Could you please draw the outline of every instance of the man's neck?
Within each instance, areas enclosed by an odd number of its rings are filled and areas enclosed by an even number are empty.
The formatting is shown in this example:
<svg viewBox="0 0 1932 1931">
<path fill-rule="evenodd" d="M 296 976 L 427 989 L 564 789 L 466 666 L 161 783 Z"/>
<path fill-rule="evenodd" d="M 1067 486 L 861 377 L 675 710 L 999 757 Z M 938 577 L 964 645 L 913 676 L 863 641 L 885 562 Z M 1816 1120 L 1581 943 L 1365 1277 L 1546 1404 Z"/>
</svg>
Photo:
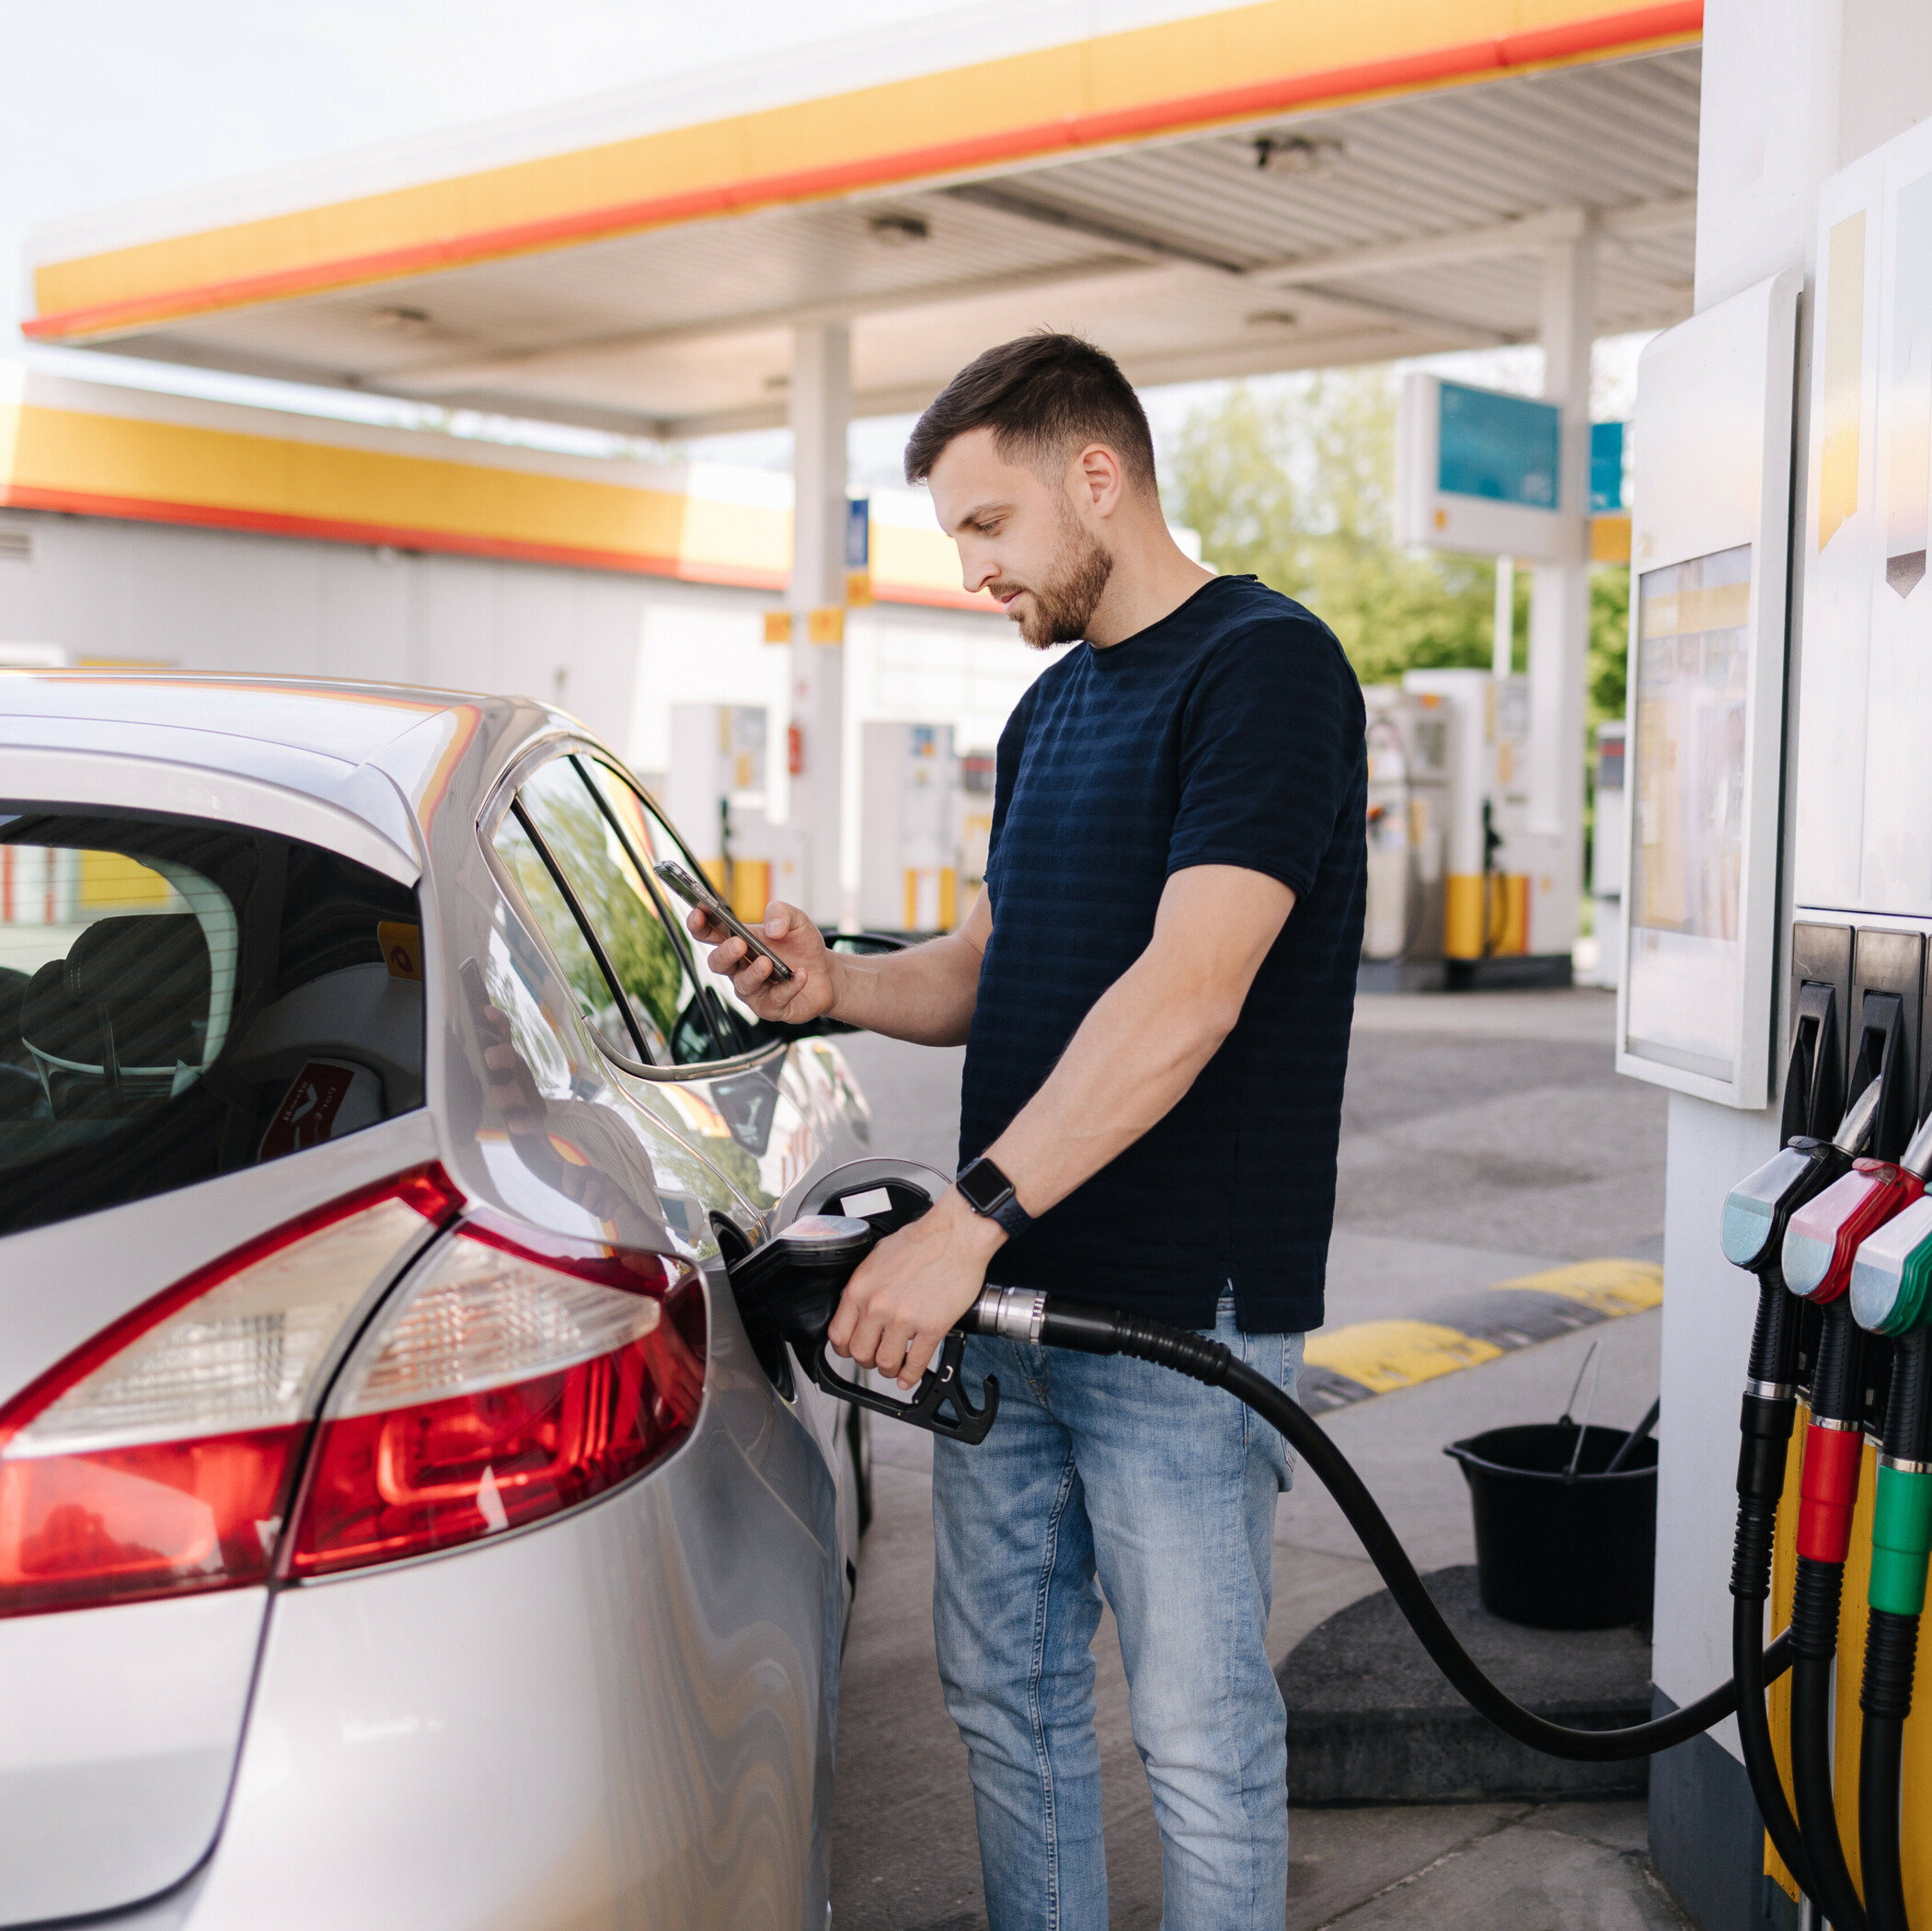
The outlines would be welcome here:
<svg viewBox="0 0 1932 1931">
<path fill-rule="evenodd" d="M 1086 641 L 1096 648 L 1108 649 L 1154 626 L 1180 607 L 1213 577 L 1213 573 L 1190 559 L 1177 546 L 1163 521 L 1156 529 L 1122 531 L 1116 544 L 1112 574 L 1089 619 Z"/>
</svg>

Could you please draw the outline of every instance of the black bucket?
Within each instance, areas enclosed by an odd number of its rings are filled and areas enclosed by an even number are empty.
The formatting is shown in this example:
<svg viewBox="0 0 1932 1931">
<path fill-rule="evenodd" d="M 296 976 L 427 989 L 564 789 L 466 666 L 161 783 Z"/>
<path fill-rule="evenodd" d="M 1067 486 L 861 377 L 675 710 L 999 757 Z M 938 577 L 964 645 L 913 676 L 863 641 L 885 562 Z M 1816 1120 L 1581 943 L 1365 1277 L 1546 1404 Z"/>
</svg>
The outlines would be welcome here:
<svg viewBox="0 0 1932 1931">
<path fill-rule="evenodd" d="M 1585 1629 L 1649 1623 L 1652 1606 L 1657 1501 L 1657 1444 L 1650 1438 L 1639 1444 L 1616 1475 L 1603 1473 L 1626 1437 L 1624 1430 L 1588 1428 L 1574 1480 L 1564 1479 L 1578 1439 L 1575 1426 L 1558 1422 L 1498 1428 L 1449 1445 L 1443 1452 L 1459 1461 L 1470 1489 L 1481 1602 L 1492 1614 L 1510 1621 L 1540 1628 Z"/>
</svg>

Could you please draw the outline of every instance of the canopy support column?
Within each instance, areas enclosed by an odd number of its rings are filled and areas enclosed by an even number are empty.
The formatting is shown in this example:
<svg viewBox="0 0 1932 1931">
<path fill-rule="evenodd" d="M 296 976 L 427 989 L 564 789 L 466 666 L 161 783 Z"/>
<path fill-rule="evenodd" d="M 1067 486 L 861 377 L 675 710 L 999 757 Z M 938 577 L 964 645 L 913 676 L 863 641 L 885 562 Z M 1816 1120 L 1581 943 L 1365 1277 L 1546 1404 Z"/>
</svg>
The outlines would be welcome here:
<svg viewBox="0 0 1932 1931">
<path fill-rule="evenodd" d="M 1563 409 L 1559 504 L 1567 540 L 1560 558 L 1534 569 L 1528 645 L 1530 689 L 1529 831 L 1536 848 L 1532 883 L 1529 949 L 1544 956 L 1568 953 L 1574 944 L 1583 878 L 1584 736 L 1590 615 L 1588 521 L 1591 368 L 1595 311 L 1595 236 L 1587 226 L 1580 238 L 1548 246 L 1544 254 L 1542 341 L 1545 355 L 1544 397 Z"/>
<path fill-rule="evenodd" d="M 794 443 L 794 548 L 788 599 L 791 612 L 791 723 L 799 730 L 799 767 L 791 783 L 790 817 L 801 838 L 806 909 L 822 926 L 844 923 L 846 909 L 841 877 L 841 810 L 845 724 L 845 660 L 842 620 L 839 641 L 813 642 L 811 614 L 844 607 L 848 427 L 851 410 L 850 328 L 845 322 L 795 328 L 788 398 Z"/>
</svg>

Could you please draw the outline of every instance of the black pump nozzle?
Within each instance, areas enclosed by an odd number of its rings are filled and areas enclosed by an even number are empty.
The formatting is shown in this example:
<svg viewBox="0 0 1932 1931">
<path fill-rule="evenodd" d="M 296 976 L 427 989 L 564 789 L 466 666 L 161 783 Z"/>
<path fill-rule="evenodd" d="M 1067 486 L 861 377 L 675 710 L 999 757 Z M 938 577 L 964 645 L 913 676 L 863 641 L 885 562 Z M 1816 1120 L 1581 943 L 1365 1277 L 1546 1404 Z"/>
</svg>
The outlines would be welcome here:
<svg viewBox="0 0 1932 1931">
<path fill-rule="evenodd" d="M 947 1437 L 975 1444 L 983 1439 L 996 1417 L 999 1390 L 995 1377 L 986 1377 L 984 1408 L 976 1408 L 966 1395 L 960 1377 L 965 1336 L 949 1333 L 937 1357 L 907 1400 L 899 1400 L 844 1376 L 831 1366 L 826 1335 L 846 1284 L 877 1240 L 877 1233 L 865 1220 L 823 1214 L 806 1215 L 729 1267 L 746 1325 L 756 1346 L 762 1333 L 788 1341 L 816 1385 L 834 1397 Z"/>
</svg>

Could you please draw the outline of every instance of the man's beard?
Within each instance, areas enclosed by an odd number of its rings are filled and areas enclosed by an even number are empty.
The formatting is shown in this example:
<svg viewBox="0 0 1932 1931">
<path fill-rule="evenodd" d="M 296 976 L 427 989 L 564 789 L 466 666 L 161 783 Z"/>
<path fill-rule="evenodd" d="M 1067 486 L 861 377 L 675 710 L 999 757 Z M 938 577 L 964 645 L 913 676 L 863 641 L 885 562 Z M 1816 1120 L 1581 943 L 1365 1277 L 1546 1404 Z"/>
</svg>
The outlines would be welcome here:
<svg viewBox="0 0 1932 1931">
<path fill-rule="evenodd" d="M 1059 535 L 1047 580 L 1039 586 L 1025 586 L 1031 604 L 1018 619 L 1023 642 L 1038 650 L 1085 638 L 1095 609 L 1110 579 L 1114 560 L 1110 552 L 1081 525 L 1070 511 L 1061 511 Z M 990 587 L 996 597 L 1011 595 L 1014 587 L 996 582 Z"/>
</svg>

